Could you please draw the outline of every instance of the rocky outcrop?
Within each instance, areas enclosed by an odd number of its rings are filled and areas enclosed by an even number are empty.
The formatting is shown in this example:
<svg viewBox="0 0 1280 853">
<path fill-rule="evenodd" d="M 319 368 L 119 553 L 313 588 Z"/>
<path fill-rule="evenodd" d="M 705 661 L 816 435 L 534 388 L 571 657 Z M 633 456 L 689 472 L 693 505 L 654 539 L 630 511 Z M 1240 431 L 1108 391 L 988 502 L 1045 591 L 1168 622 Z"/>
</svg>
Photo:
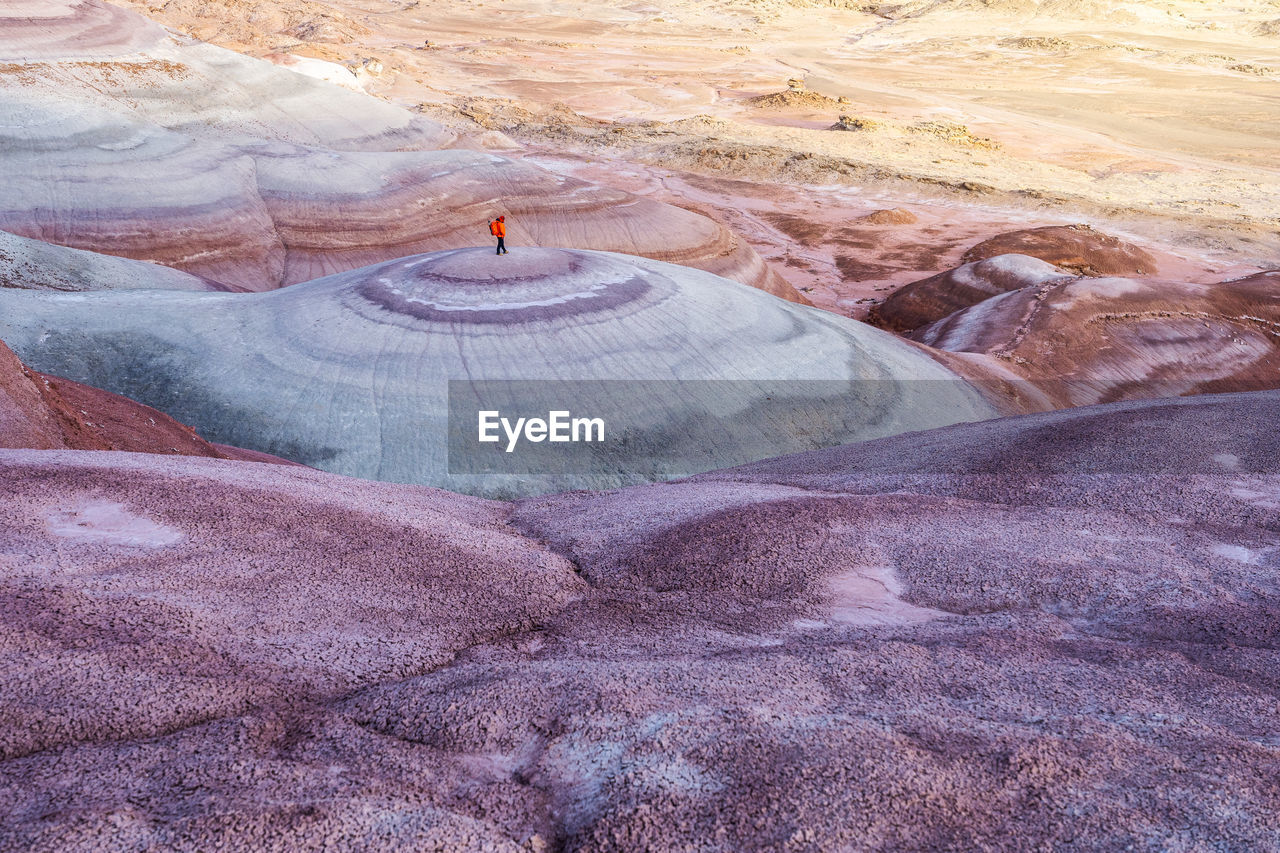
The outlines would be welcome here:
<svg viewBox="0 0 1280 853">
<path fill-rule="evenodd" d="M 873 120 L 861 117 L 846 115 L 841 115 L 836 123 L 830 126 L 827 130 L 840 131 L 849 131 L 853 132 L 868 131 L 877 129 L 882 123 Z"/>
<path fill-rule="evenodd" d="M 976 848 L 1175 846 L 1190 838 L 1232 849 L 1275 848 L 1280 604 L 1276 588 L 1280 394 L 1264 393 L 1073 411 L 965 425 L 774 460 L 681 483 L 536 498 L 513 506 L 308 471 L 207 460 L 85 453 L 0 452 L 0 596 L 11 646 L 0 681 L 0 847 L 38 851 L 100 849 L 106 836 L 153 848 L 309 848 L 684 849 L 715 838 L 728 850 Z"/>
<path fill-rule="evenodd" d="M 1104 276 L 1154 275 L 1159 271 L 1156 259 L 1144 249 L 1097 231 L 1086 225 L 1042 227 L 1011 232 L 988 239 L 968 250 L 962 258 L 966 264 L 1006 254 L 1027 255 L 1082 275 Z"/>
<path fill-rule="evenodd" d="M 954 313 L 1006 292 L 1070 279 L 1075 277 L 1045 262 L 1025 255 L 1010 254 L 970 263 L 906 285 L 895 291 L 882 303 L 871 310 L 868 320 L 878 326 L 900 332 L 909 332 L 944 318 Z"/>
<path fill-rule="evenodd" d="M 909 225 L 918 223 L 918 217 L 910 211 L 902 208 L 893 208 L 877 210 L 860 217 L 856 221 L 863 224 L 872 225 Z"/>
<path fill-rule="evenodd" d="M 702 268 L 804 302 L 749 246 L 715 222 L 688 211 L 560 176 L 482 151 L 458 148 L 470 144 L 435 123 L 375 98 L 218 48 L 177 38 L 145 19 L 97 0 L 55 4 L 21 0 L 0 31 L 0 154 L 7 178 L 0 186 L 0 229 L 46 242 L 161 263 L 235 288 L 260 291 L 419 252 L 487 243 L 486 220 L 503 213 L 511 219 L 510 242 L 621 251 Z"/>
<path fill-rule="evenodd" d="M 798 88 L 789 86 L 787 90 L 755 96 L 744 99 L 745 103 L 762 110 L 777 110 L 832 111 L 846 104 L 847 100 L 834 98 L 815 92 L 806 90 L 802 86 Z"/>
<path fill-rule="evenodd" d="M 1280 386 L 1280 276 L 1268 273 L 1214 285 L 1153 279 L 1107 278 L 1062 279 L 1001 294 L 917 330 L 911 336 L 920 342 L 955 353 L 974 354 L 993 359 L 1039 388 L 1060 408 L 1116 400 L 1269 388 Z"/>
<path fill-rule="evenodd" d="M 480 248 L 415 256 L 263 294 L 114 293 L 72 297 L 52 293 L 0 292 L 0 333 L 29 364 L 141 400 L 191 424 L 212 440 L 263 451 L 340 473 L 490 494 L 530 494 L 565 488 L 597 488 L 678 476 L 756 458 L 993 415 L 993 411 L 952 373 L 906 343 L 862 324 L 781 300 L 708 273 L 623 255 L 514 247 L 508 256 Z M 560 472 L 503 471 L 499 478 L 466 468 L 448 447 L 449 381 L 512 381 L 545 413 L 575 399 L 626 433 L 622 445 Z M 594 394 L 599 382 L 616 382 L 617 392 Z M 567 383 L 541 393 L 537 382 Z"/>
</svg>

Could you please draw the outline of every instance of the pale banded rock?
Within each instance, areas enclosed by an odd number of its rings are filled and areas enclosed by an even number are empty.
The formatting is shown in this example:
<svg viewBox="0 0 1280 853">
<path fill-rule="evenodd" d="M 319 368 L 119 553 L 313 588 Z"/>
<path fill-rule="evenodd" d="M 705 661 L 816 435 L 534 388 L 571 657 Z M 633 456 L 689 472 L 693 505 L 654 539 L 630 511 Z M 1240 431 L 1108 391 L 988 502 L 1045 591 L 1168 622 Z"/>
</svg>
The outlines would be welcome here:
<svg viewBox="0 0 1280 853">
<path fill-rule="evenodd" d="M 486 220 L 503 213 L 510 217 L 512 245 L 563 245 L 630 253 L 703 268 L 798 302 L 804 301 L 751 247 L 718 224 L 697 214 L 630 194 L 551 174 L 532 165 L 464 148 L 471 143 L 441 126 L 387 102 L 225 50 L 174 36 L 144 18 L 97 1 L 21 3 L 5 7 L 0 36 L 0 160 L 7 177 L 0 185 L 0 229 L 50 242 L 162 263 L 241 289 L 264 290 L 415 253 L 487 242 Z"/>
<path fill-rule="evenodd" d="M 564 488 L 596 488 L 669 477 L 783 453 L 991 416 L 993 412 L 965 383 L 912 345 L 863 324 L 780 299 L 705 272 L 630 256 L 568 250 L 518 248 L 503 257 L 483 248 L 408 257 L 263 294 L 194 294 L 158 291 L 99 294 L 0 292 L 0 334 L 30 365 L 132 397 L 194 426 L 210 440 L 271 453 L 340 473 L 489 494 L 524 494 Z M 449 472 L 445 424 L 449 380 L 567 381 L 628 380 L 674 383 L 624 392 L 656 397 L 651 400 L 619 399 L 601 413 L 636 430 L 630 445 L 652 468 L 622 469 L 609 453 L 576 467 L 524 477 Z M 700 442 L 685 435 L 711 416 L 742 430 Z M 684 385 L 701 380 L 743 380 L 742 386 Z"/>
</svg>

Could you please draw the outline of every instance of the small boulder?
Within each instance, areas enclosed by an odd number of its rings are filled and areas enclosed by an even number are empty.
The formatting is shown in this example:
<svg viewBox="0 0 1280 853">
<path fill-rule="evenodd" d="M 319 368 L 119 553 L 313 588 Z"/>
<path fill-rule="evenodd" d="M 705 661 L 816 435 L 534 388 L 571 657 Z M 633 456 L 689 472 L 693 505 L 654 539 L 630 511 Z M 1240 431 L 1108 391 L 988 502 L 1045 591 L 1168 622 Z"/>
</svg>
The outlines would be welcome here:
<svg viewBox="0 0 1280 853">
<path fill-rule="evenodd" d="M 864 131 L 876 129 L 878 123 L 869 119 L 846 115 L 841 115 L 837 123 L 831 126 L 828 130 L 847 131 Z"/>
<path fill-rule="evenodd" d="M 918 217 L 910 211 L 902 208 L 893 208 L 877 210 L 858 218 L 858 222 L 871 225 L 906 225 L 918 223 Z"/>
</svg>

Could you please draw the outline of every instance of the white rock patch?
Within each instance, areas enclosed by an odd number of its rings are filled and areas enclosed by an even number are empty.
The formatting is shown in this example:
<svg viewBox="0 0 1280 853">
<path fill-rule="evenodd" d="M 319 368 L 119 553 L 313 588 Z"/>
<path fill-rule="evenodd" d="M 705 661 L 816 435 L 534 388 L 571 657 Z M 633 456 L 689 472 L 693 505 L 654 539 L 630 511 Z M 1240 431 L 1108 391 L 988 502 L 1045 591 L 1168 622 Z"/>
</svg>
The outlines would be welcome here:
<svg viewBox="0 0 1280 853">
<path fill-rule="evenodd" d="M 1211 550 L 1215 555 L 1238 562 L 1253 565 L 1257 565 L 1260 561 L 1260 553 L 1243 546 L 1226 543 L 1219 543 L 1212 546 Z"/>
<path fill-rule="evenodd" d="M 912 624 L 928 621 L 948 614 L 943 611 L 915 606 L 900 599 L 901 586 L 892 568 L 883 566 L 860 566 L 848 571 L 835 575 L 829 581 L 832 598 L 831 618 L 838 623 L 865 625 Z"/>
<path fill-rule="evenodd" d="M 55 509 L 46 514 L 46 527 L 52 535 L 87 543 L 144 548 L 159 548 L 175 544 L 185 538 L 183 532 L 130 512 L 120 503 L 104 500 L 87 500 L 74 509 L 62 508 Z"/>
</svg>

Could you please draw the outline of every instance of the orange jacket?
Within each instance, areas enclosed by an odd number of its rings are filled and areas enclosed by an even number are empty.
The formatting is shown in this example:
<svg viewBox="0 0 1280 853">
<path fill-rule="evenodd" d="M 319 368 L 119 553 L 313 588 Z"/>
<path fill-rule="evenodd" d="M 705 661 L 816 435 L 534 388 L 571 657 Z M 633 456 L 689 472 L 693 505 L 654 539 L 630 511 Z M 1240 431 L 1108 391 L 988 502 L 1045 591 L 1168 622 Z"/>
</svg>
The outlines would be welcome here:
<svg viewBox="0 0 1280 853">
<path fill-rule="evenodd" d="M 490 230 L 492 235 L 499 237 L 506 237 L 506 230 L 504 222 L 496 220 L 490 223 Z"/>
</svg>

